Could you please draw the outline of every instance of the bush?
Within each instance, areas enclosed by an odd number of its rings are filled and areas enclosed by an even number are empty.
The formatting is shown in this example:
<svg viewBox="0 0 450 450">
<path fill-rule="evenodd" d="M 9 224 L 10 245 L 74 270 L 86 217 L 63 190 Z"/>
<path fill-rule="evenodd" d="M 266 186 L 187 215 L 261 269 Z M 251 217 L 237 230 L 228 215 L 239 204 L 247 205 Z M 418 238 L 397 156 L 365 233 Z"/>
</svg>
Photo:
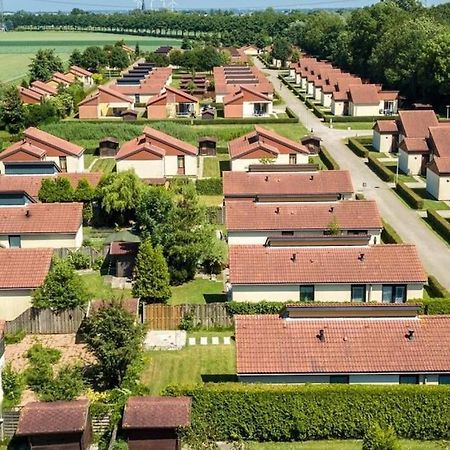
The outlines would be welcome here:
<svg viewBox="0 0 450 450">
<path fill-rule="evenodd" d="M 73 268 L 73 269 L 78 270 L 88 269 L 90 266 L 90 256 L 86 255 L 79 251 L 70 251 L 67 257 L 67 259 L 70 264 Z"/>
<path fill-rule="evenodd" d="M 432 296 L 440 298 L 450 298 L 450 292 L 438 281 L 436 277 L 435 277 L 431 275 L 429 276 L 428 277 L 428 285 L 431 292 Z"/>
<path fill-rule="evenodd" d="M 9 404 L 9 406 L 16 406 L 20 402 L 22 394 L 24 387 L 24 378 L 22 373 L 16 371 L 12 368 L 11 363 L 8 363 L 3 370 L 2 375 L 2 386 L 5 398 L 5 399 Z"/>
<path fill-rule="evenodd" d="M 383 181 L 388 182 L 393 182 L 394 180 L 394 175 L 387 167 L 382 164 L 375 158 L 369 154 L 368 157 L 368 167 L 380 177 Z"/>
<path fill-rule="evenodd" d="M 23 340 L 26 335 L 27 334 L 25 330 L 21 329 L 14 332 L 9 333 L 5 333 L 4 339 L 6 345 L 19 343 Z"/>
<path fill-rule="evenodd" d="M 428 299 L 421 299 L 417 301 L 411 299 L 410 303 L 420 304 L 420 314 L 425 315 L 446 315 L 450 314 L 450 298 L 432 298 Z"/>
<path fill-rule="evenodd" d="M 376 422 L 370 425 L 363 439 L 362 450 L 400 450 L 401 448 L 396 435 L 395 431 L 392 426 L 385 428 L 383 428 Z"/>
<path fill-rule="evenodd" d="M 405 184 L 401 182 L 397 182 L 396 187 L 396 191 L 401 198 L 413 209 L 424 209 L 424 203 L 423 199 L 419 196 L 410 188 Z"/>
<path fill-rule="evenodd" d="M 437 212 L 432 210 L 427 210 L 427 218 L 428 222 L 433 229 L 439 234 L 448 242 L 450 243 L 450 223 Z"/>
<path fill-rule="evenodd" d="M 184 187 L 192 183 L 192 180 L 187 177 L 174 177 L 169 180 L 169 189 L 175 194 L 181 194 Z"/>
<path fill-rule="evenodd" d="M 72 400 L 79 396 L 84 388 L 84 383 L 81 368 L 74 366 L 64 366 L 59 371 L 57 375 L 48 380 L 43 389 L 38 394 L 41 401 L 54 401 L 63 400 L 67 401 Z"/>
<path fill-rule="evenodd" d="M 383 231 L 382 229 L 381 237 L 382 241 L 386 244 L 402 244 L 403 242 L 401 238 L 390 224 L 383 220 L 382 219 L 383 227 Z"/>
<path fill-rule="evenodd" d="M 222 178 L 205 178 L 203 179 L 198 179 L 196 182 L 196 190 L 199 195 L 222 195 L 223 191 L 223 185 Z"/>
<path fill-rule="evenodd" d="M 372 422 L 392 424 L 397 434 L 403 438 L 423 440 L 450 439 L 450 424 L 448 420 L 450 409 L 448 398 L 450 391 L 448 386 L 405 385 L 397 386 L 353 385 L 308 385 L 298 386 L 288 385 L 230 384 L 212 384 L 190 388 L 177 387 L 167 388 L 166 395 L 188 395 L 193 399 L 190 435 L 200 437 L 204 440 L 225 441 L 247 440 L 280 442 L 328 439 L 361 439 Z"/>
<path fill-rule="evenodd" d="M 363 158 L 367 158 L 369 154 L 369 152 L 359 140 L 355 138 L 350 138 L 349 137 L 347 146 L 358 156 Z"/>
<path fill-rule="evenodd" d="M 28 350 L 26 355 L 28 359 L 30 364 L 38 366 L 46 364 L 54 364 L 60 360 L 61 356 L 61 352 L 57 349 L 48 347 L 44 347 L 41 343 L 36 343 Z"/>
<path fill-rule="evenodd" d="M 322 161 L 327 168 L 327 169 L 332 170 L 339 170 L 340 166 L 338 164 L 327 150 L 322 146 L 319 152 L 319 156 Z"/>
<path fill-rule="evenodd" d="M 226 304 L 226 308 L 229 314 L 233 316 L 236 315 L 242 315 L 265 314 L 278 314 L 287 303 L 273 302 L 263 301 L 255 303 L 247 302 L 236 302 L 232 301 L 227 303 Z M 290 304 L 293 302 L 289 302 Z"/>
</svg>

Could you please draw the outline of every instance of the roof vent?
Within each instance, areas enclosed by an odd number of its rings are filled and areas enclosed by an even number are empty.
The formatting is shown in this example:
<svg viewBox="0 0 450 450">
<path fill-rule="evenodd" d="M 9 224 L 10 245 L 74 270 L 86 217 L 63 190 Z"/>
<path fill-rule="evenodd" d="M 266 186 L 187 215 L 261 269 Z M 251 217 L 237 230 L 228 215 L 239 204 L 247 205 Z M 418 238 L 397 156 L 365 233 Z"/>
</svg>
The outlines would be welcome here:
<svg viewBox="0 0 450 450">
<path fill-rule="evenodd" d="M 280 207 L 276 207 L 275 212 L 277 214 L 281 213 L 280 212 Z"/>
<path fill-rule="evenodd" d="M 291 257 L 291 261 L 294 262 L 296 261 L 296 253 L 293 253 Z"/>
<path fill-rule="evenodd" d="M 28 209 L 27 208 L 25 215 L 26 217 L 30 217 L 31 215 L 31 211 Z"/>
<path fill-rule="evenodd" d="M 320 329 L 318 334 L 317 337 L 320 341 L 321 342 L 325 342 L 325 334 L 324 329 Z"/>
<path fill-rule="evenodd" d="M 364 253 L 360 253 L 358 257 L 358 258 L 360 261 L 364 261 L 365 255 Z"/>
<path fill-rule="evenodd" d="M 309 179 L 311 181 L 315 180 L 314 179 L 314 175 L 311 175 Z"/>
<path fill-rule="evenodd" d="M 414 330 L 412 329 L 408 329 L 407 331 L 406 338 L 411 341 L 414 340 Z"/>
<path fill-rule="evenodd" d="M 269 176 L 265 176 L 265 181 L 268 182 L 269 180 Z"/>
<path fill-rule="evenodd" d="M 334 206 L 331 206 L 329 210 L 329 211 L 331 214 L 334 210 Z"/>
</svg>

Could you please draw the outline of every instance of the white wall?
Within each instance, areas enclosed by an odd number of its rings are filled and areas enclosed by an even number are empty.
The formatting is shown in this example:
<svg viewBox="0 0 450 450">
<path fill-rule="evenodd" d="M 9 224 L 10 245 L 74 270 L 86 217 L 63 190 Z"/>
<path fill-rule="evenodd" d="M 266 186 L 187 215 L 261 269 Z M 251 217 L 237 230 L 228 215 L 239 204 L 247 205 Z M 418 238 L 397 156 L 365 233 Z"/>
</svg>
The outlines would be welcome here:
<svg viewBox="0 0 450 450">
<path fill-rule="evenodd" d="M 164 178 L 164 167 L 163 158 L 155 160 L 117 160 L 117 172 L 127 171 L 131 169 L 135 172 L 138 177 L 143 178 Z"/>
<path fill-rule="evenodd" d="M 272 110 L 272 106 L 273 106 L 272 102 L 266 102 L 263 101 L 259 102 L 243 102 L 243 117 L 254 117 L 254 107 L 255 103 L 263 103 L 268 105 L 267 108 L 267 114 L 265 115 L 271 115 L 273 111 Z"/>
<path fill-rule="evenodd" d="M 75 248 L 77 248 L 77 249 L 81 247 L 83 243 L 83 237 L 84 239 L 83 232 L 83 228 L 82 224 L 81 224 L 79 229 L 76 234 L 75 239 Z"/>
<path fill-rule="evenodd" d="M 331 103 L 331 113 L 337 116 L 342 116 L 344 112 L 344 102 L 340 101 L 334 101 L 332 98 Z"/>
<path fill-rule="evenodd" d="M 426 179 L 426 189 L 432 196 L 438 200 L 443 200 L 447 201 L 450 200 L 450 175 L 446 176 L 440 176 L 427 168 Z"/>
<path fill-rule="evenodd" d="M 232 300 L 235 301 L 258 302 L 263 300 L 284 302 L 291 301 L 299 301 L 299 290 L 298 285 L 232 285 Z"/>
<path fill-rule="evenodd" d="M 415 153 L 408 153 L 401 149 L 399 149 L 399 168 L 403 173 L 411 175 L 419 175 L 421 170 L 422 160 L 422 155 Z"/>
<path fill-rule="evenodd" d="M 39 248 L 43 247 L 52 248 L 78 248 L 82 245 L 78 245 L 81 237 L 81 243 L 82 241 L 82 231 L 78 230 L 77 234 L 61 234 L 57 233 L 47 234 L 24 234 L 18 233 L 21 237 L 21 248 Z M 8 235 L 0 235 L 0 246 L 7 248 L 9 248 Z M 10 234 L 14 236 L 14 233 Z"/>
<path fill-rule="evenodd" d="M 320 101 L 321 101 L 322 95 L 322 91 L 321 87 L 315 87 L 314 90 L 314 96 L 315 100 Z"/>
<path fill-rule="evenodd" d="M 79 173 L 84 172 L 84 155 L 83 153 L 80 157 L 68 156 L 69 155 L 66 156 L 67 166 L 67 173 Z M 55 162 L 58 167 L 60 167 L 59 158 L 58 156 L 49 156 L 44 159 L 47 161 L 51 161 Z"/>
<path fill-rule="evenodd" d="M 392 150 L 393 140 L 393 135 L 391 134 L 380 134 L 378 131 L 374 130 L 373 135 L 373 139 L 372 144 L 375 149 L 380 152 L 387 153 L 391 152 L 393 149 Z"/>
<path fill-rule="evenodd" d="M 298 84 L 300 84 L 302 89 L 305 90 L 306 90 L 307 86 L 307 78 L 305 77 L 301 77 L 300 79 L 300 83 Z"/>
<path fill-rule="evenodd" d="M 0 290 L 0 320 L 12 320 L 21 314 L 26 310 L 31 307 L 31 295 L 32 291 L 29 289 L 15 289 L 9 289 L 5 290 Z"/>
<path fill-rule="evenodd" d="M 198 170 L 197 163 L 198 165 L 197 156 L 185 155 L 185 176 L 198 176 Z M 166 156 L 164 159 L 165 176 L 176 176 L 178 171 L 177 160 L 177 156 L 176 155 L 172 156 Z"/>
<path fill-rule="evenodd" d="M 327 93 L 326 94 L 322 92 L 321 95 L 321 103 L 324 107 L 329 108 L 331 107 L 332 95 L 333 94 Z"/>
<path fill-rule="evenodd" d="M 314 95 L 314 83 L 309 81 L 307 83 L 307 89 L 306 91 L 307 95 L 312 95 L 310 96 Z"/>
<path fill-rule="evenodd" d="M 351 102 L 349 102 L 349 116 L 361 117 L 364 116 L 380 116 L 379 105 L 355 105 Z"/>
</svg>

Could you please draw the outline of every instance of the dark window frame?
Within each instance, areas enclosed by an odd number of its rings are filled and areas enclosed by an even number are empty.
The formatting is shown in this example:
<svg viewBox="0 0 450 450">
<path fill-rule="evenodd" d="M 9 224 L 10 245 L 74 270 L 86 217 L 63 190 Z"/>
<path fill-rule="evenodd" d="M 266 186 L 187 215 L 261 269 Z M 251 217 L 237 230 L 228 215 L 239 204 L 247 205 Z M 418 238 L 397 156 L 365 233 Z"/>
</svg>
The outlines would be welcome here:
<svg viewBox="0 0 450 450">
<path fill-rule="evenodd" d="M 301 302 L 304 302 L 315 301 L 315 286 L 313 285 L 300 285 L 299 288 L 299 298 Z M 303 299 L 302 296 L 302 289 L 306 288 L 310 290 L 312 290 L 312 299 Z"/>
<path fill-rule="evenodd" d="M 365 303 L 367 300 L 367 286 L 364 284 L 352 284 L 351 287 L 351 302 L 360 303 Z M 363 297 L 362 301 L 356 300 L 354 298 L 354 289 L 361 289 L 359 288 L 363 288 Z"/>
</svg>

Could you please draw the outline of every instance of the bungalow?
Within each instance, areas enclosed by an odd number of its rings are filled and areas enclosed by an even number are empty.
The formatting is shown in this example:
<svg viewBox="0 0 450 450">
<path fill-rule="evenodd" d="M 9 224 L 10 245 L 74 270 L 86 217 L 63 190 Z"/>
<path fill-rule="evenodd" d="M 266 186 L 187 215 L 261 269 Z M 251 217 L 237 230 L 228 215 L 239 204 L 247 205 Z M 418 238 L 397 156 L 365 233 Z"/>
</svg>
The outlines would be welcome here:
<svg viewBox="0 0 450 450">
<path fill-rule="evenodd" d="M 293 141 L 278 134 L 261 127 L 256 126 L 254 131 L 233 140 L 228 143 L 228 149 L 231 160 L 231 170 L 236 171 L 248 171 L 250 165 L 255 164 L 267 163 L 274 164 L 307 164 L 311 153 L 309 149 L 300 143 Z"/>
<path fill-rule="evenodd" d="M 12 320 L 31 307 L 31 299 L 33 290 L 41 286 L 45 279 L 49 271 L 53 252 L 51 248 L 22 249 L 16 248 L 12 248 L 6 249 L 0 248 L 0 267 L 7 267 L 8 270 L 0 270 L 0 319 L 5 320 Z"/>
<path fill-rule="evenodd" d="M 22 408 L 16 432 L 16 436 L 26 442 L 26 448 L 30 450 L 44 449 L 49 450 L 67 449 L 80 450 L 88 450 L 92 443 L 93 431 L 89 411 L 89 402 L 86 398 L 81 400 L 48 402 L 37 402 L 29 403 Z"/>
<path fill-rule="evenodd" d="M 387 153 L 396 152 L 398 149 L 398 137 L 399 133 L 397 123 L 395 120 L 378 120 L 373 127 L 373 134 L 372 145 L 376 150 L 380 152 Z"/>
<path fill-rule="evenodd" d="M 117 171 L 134 170 L 139 177 L 145 179 L 162 179 L 166 177 L 171 177 L 179 175 L 194 176 L 198 176 L 197 162 L 198 148 L 192 145 L 177 139 L 165 133 L 149 127 L 145 127 L 142 135 L 123 144 L 116 156 L 117 166 Z"/>
<path fill-rule="evenodd" d="M 189 397 L 130 397 L 125 406 L 122 421 L 122 429 L 126 437 L 129 450 L 181 450 L 181 444 L 179 436 L 178 429 L 189 426 L 190 424 L 191 400 Z"/>
<path fill-rule="evenodd" d="M 431 154 L 431 163 L 428 165 L 427 170 L 426 189 L 436 199 L 445 201 L 450 200 L 450 126 L 446 126 L 430 127 L 430 136 L 428 141 Z"/>
<path fill-rule="evenodd" d="M 122 112 L 130 109 L 134 109 L 134 99 L 115 90 L 110 87 L 99 86 L 96 93 L 88 97 L 79 103 L 79 119 L 96 119 L 116 117 L 120 117 Z"/>
<path fill-rule="evenodd" d="M 66 74 L 59 72 L 54 72 L 53 76 L 51 81 L 55 82 L 57 85 L 61 85 L 68 86 L 72 84 L 74 80 L 73 76 L 70 76 L 70 74 Z"/>
<path fill-rule="evenodd" d="M 450 361 L 446 356 L 450 350 L 450 316 L 419 316 L 417 305 L 322 305 L 288 305 L 281 315 L 235 315 L 236 363 L 238 380 L 243 382 L 286 383 L 394 384 L 450 384 Z"/>
<path fill-rule="evenodd" d="M 351 245 L 351 241 L 344 238 L 349 237 L 364 237 L 369 244 L 376 244 L 381 242 L 381 232 L 383 227 L 376 203 L 372 201 L 345 201 L 323 202 L 283 203 L 276 204 L 245 200 L 241 201 L 226 201 L 225 206 L 225 221 L 229 245 L 311 245 L 310 238 L 331 237 L 337 238 L 344 237 L 342 241 L 343 245 Z M 331 245 L 336 245 L 339 239 L 335 239 Z M 277 238 L 275 242 L 271 242 L 272 238 Z"/>
<path fill-rule="evenodd" d="M 273 104 L 272 99 L 258 90 L 245 85 L 240 85 L 238 90 L 233 93 L 226 95 L 223 100 L 224 106 L 224 118 L 242 118 L 258 116 L 270 116 L 272 113 Z"/>
<path fill-rule="evenodd" d="M 57 166 L 57 171 L 64 172 L 73 172 L 78 173 L 84 171 L 84 148 L 38 129 L 34 127 L 30 127 L 24 131 L 24 138 L 10 146 L 0 153 L 0 173 L 29 175 L 30 174 L 49 174 L 47 165 L 42 165 L 42 162 L 53 163 Z M 12 164 L 15 167 L 8 168 L 8 163 L 24 163 L 17 165 Z"/>
<path fill-rule="evenodd" d="M 89 71 L 85 69 L 75 65 L 72 65 L 69 70 L 69 73 L 73 74 L 77 80 L 84 84 L 86 86 L 90 86 L 94 84 L 92 76 L 92 72 Z"/>
<path fill-rule="evenodd" d="M 249 199 L 261 202 L 288 202 L 311 201 L 331 201 L 352 198 L 355 193 L 349 171 L 318 171 L 304 172 L 274 173 L 231 171 L 226 171 L 223 175 L 223 189 L 225 201 L 233 201 L 237 199 Z"/>
<path fill-rule="evenodd" d="M 247 245 L 238 245 L 229 247 L 229 281 L 231 285 L 230 297 L 233 301 L 246 302 L 257 302 L 262 300 L 279 301 L 362 302 L 403 303 L 409 300 L 422 298 L 424 285 L 428 279 L 414 245 L 391 245 L 332 247 L 278 247 Z"/>
<path fill-rule="evenodd" d="M 147 103 L 147 117 L 150 119 L 160 119 L 182 117 L 194 117 L 198 116 L 200 111 L 199 106 L 199 100 L 195 97 L 181 90 L 169 86 L 165 86 L 163 93 L 157 96 L 150 98 Z"/>
<path fill-rule="evenodd" d="M 58 90 L 50 85 L 41 81 L 37 80 L 31 83 L 31 88 L 39 92 L 43 95 L 51 96 L 56 95 L 58 94 Z"/>
<path fill-rule="evenodd" d="M 19 92 L 20 98 L 22 103 L 27 104 L 39 104 L 41 101 L 45 96 L 45 95 L 33 89 L 31 89 L 23 87 L 19 87 Z"/>
<path fill-rule="evenodd" d="M 16 206 L 0 208 L 0 247 L 7 248 L 64 248 L 77 249 L 81 247 L 83 240 L 82 216 L 83 208 L 82 203 L 32 203 L 23 207 Z"/>
</svg>

